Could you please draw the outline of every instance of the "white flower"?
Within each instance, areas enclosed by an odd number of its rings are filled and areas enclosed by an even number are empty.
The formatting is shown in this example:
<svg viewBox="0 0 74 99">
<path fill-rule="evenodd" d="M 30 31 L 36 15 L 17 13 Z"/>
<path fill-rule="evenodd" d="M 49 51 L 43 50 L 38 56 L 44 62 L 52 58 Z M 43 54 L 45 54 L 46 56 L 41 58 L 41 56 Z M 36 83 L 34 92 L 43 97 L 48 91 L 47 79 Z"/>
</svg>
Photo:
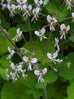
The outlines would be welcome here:
<svg viewBox="0 0 74 99">
<path fill-rule="evenodd" d="M 59 43 L 59 39 L 57 38 L 55 38 L 55 45 L 57 48 L 59 52 L 60 48 L 60 45 L 57 43 Z"/>
<path fill-rule="evenodd" d="M 9 9 L 10 13 L 9 15 L 13 17 L 15 15 L 13 13 L 16 8 L 16 7 L 13 3 L 11 6 L 9 5 L 6 7 Z"/>
<path fill-rule="evenodd" d="M 72 16 L 74 20 L 74 12 L 72 12 Z"/>
<path fill-rule="evenodd" d="M 51 61 L 52 62 L 55 64 L 57 63 L 55 62 L 60 63 L 64 60 L 56 59 L 56 58 L 58 55 L 58 51 L 56 51 L 56 52 L 52 54 L 53 53 L 47 53 L 47 56 Z"/>
<path fill-rule="evenodd" d="M 47 72 L 47 68 L 44 68 L 42 71 L 36 70 L 34 72 L 35 75 L 39 76 L 38 81 L 38 82 L 41 81 L 41 83 L 44 82 L 43 76 L 41 76 Z"/>
<path fill-rule="evenodd" d="M 10 59 L 13 55 L 15 52 L 15 51 L 10 49 L 10 47 L 8 47 L 8 50 L 10 54 L 8 55 L 6 56 L 8 56 L 7 59 Z"/>
<path fill-rule="evenodd" d="M 23 10 L 25 10 L 25 13 L 22 15 L 27 17 L 28 16 L 30 16 L 29 11 L 32 10 L 32 5 L 27 5 L 29 6 L 23 5 Z"/>
<path fill-rule="evenodd" d="M 38 19 L 37 19 L 39 11 L 39 8 L 34 9 L 36 8 L 34 8 L 32 12 L 33 12 L 34 16 L 33 16 L 31 21 L 33 21 L 35 18 L 36 22 Z"/>
<path fill-rule="evenodd" d="M 57 20 L 49 15 L 47 16 L 47 20 L 50 24 L 50 30 L 55 31 L 55 29 L 53 25 L 53 24 L 57 22 Z"/>
<path fill-rule="evenodd" d="M 41 0 L 34 0 L 34 1 L 37 5 L 38 9 L 39 8 L 41 7 L 39 6 L 43 4 L 43 1 Z"/>
<path fill-rule="evenodd" d="M 66 8 L 71 10 L 71 7 L 73 7 L 72 3 L 71 5 L 71 0 L 67 0 L 67 2 L 68 8 Z"/>
<path fill-rule="evenodd" d="M 17 30 L 17 35 L 11 40 L 16 40 L 17 42 L 17 39 L 21 37 L 22 33 L 22 30 L 21 32 L 19 27 Z"/>
<path fill-rule="evenodd" d="M 56 51 L 56 52 L 52 54 L 53 53 L 47 53 L 47 56 L 51 61 L 52 62 L 55 64 L 57 63 L 55 62 L 61 63 L 62 61 L 63 60 L 57 59 L 56 58 L 58 55 L 58 51 Z"/>
<path fill-rule="evenodd" d="M 28 70 L 32 70 L 32 68 L 31 64 L 33 64 L 37 62 L 37 58 L 29 58 L 25 56 L 24 55 L 23 60 L 28 63 Z"/>
<path fill-rule="evenodd" d="M 44 34 L 45 32 L 45 28 L 43 28 L 39 31 L 35 31 L 35 34 L 40 37 L 40 41 L 42 41 L 42 38 L 47 39 L 47 36 L 46 38 Z"/>
<path fill-rule="evenodd" d="M 24 4 L 28 1 L 26 0 L 18 0 L 16 1 L 20 4 L 17 5 L 17 8 L 23 10 L 23 4 L 26 5 Z"/>
<path fill-rule="evenodd" d="M 23 4 L 27 2 L 27 0 L 18 0 L 16 1 L 20 4 Z"/>
<path fill-rule="evenodd" d="M 64 36 L 64 39 L 66 39 L 66 35 L 65 34 L 70 30 L 70 26 L 68 25 L 66 28 L 65 24 L 61 24 L 60 28 L 61 30 L 62 35 L 61 36 L 60 38 L 61 40 Z"/>
</svg>

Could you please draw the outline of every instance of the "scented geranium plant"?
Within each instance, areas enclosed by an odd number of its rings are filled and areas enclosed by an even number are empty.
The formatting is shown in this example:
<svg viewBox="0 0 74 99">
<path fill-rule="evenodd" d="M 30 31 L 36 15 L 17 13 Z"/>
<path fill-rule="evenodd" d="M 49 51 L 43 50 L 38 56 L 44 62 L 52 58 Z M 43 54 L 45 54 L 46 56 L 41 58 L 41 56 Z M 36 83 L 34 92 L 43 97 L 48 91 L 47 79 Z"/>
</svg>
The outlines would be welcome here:
<svg viewBox="0 0 74 99">
<path fill-rule="evenodd" d="M 0 3 L 0 33 L 1 38 L 0 43 L 1 48 L 0 55 L 1 56 L 0 61 L 0 73 L 2 81 L 0 84 L 2 84 L 1 91 L 1 99 L 30 99 L 74 99 L 74 94 L 71 93 L 72 88 L 74 84 L 74 68 L 73 63 L 74 63 L 73 59 L 74 53 L 69 48 L 73 49 L 74 45 L 73 43 L 74 41 L 74 33 L 73 35 L 74 29 L 74 16 L 73 7 L 74 1 L 70 0 L 20 0 L 1 0 Z M 69 50 L 71 51 L 69 53 L 68 49 Z M 62 87 L 60 86 L 63 85 Z"/>
</svg>

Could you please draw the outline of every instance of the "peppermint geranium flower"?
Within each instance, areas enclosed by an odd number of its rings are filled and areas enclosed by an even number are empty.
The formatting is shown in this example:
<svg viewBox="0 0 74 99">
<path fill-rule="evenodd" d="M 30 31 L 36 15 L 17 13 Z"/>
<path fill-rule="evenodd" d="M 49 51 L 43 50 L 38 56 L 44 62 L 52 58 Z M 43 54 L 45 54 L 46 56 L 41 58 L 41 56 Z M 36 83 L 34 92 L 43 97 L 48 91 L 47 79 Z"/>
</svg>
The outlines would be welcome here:
<svg viewBox="0 0 74 99">
<path fill-rule="evenodd" d="M 23 4 L 24 4 L 28 1 L 26 0 L 17 0 L 18 3 L 17 8 L 22 10 L 23 8 Z"/>
<path fill-rule="evenodd" d="M 37 21 L 39 19 L 37 19 L 39 11 L 39 8 L 34 8 L 32 12 L 33 12 L 34 16 L 33 16 L 31 21 L 36 20 Z"/>
<path fill-rule="evenodd" d="M 60 48 L 60 45 L 57 43 L 59 43 L 59 39 L 57 38 L 55 38 L 55 45 L 57 48 L 59 52 Z"/>
<path fill-rule="evenodd" d="M 72 16 L 74 20 L 74 12 L 72 12 Z"/>
<path fill-rule="evenodd" d="M 21 32 L 19 27 L 17 30 L 17 35 L 11 40 L 16 40 L 17 42 L 17 39 L 21 37 L 22 33 L 22 30 Z"/>
<path fill-rule="evenodd" d="M 55 65 L 57 61 L 58 64 L 60 62 L 61 63 L 62 62 L 60 59 L 56 59 L 56 58 L 58 55 L 58 51 L 54 52 L 56 53 L 47 53 L 47 57 L 51 60 L 51 63 L 52 61 Z"/>
<path fill-rule="evenodd" d="M 13 55 L 15 52 L 15 51 L 10 49 L 10 47 L 8 47 L 8 50 L 10 54 L 8 56 L 7 54 L 7 59 L 10 59 Z"/>
<path fill-rule="evenodd" d="M 39 76 L 38 81 L 38 82 L 41 81 L 41 83 L 44 82 L 43 76 L 41 75 L 43 75 L 47 72 L 47 68 L 45 68 L 41 71 L 39 70 L 35 70 L 34 73 L 35 75 Z"/>
<path fill-rule="evenodd" d="M 25 10 L 25 13 L 22 15 L 27 17 L 28 16 L 30 16 L 30 15 L 29 11 L 32 10 L 32 5 L 28 5 L 27 7 L 27 5 L 23 5 L 23 10 Z"/>
<path fill-rule="evenodd" d="M 26 3 L 28 1 L 26 0 L 17 0 L 18 3 L 21 4 L 21 5 Z"/>
<path fill-rule="evenodd" d="M 68 8 L 66 8 L 71 10 L 71 7 L 73 7 L 72 3 L 71 5 L 71 0 L 67 0 L 67 2 Z"/>
<path fill-rule="evenodd" d="M 7 6 L 10 12 L 9 16 L 11 17 L 12 16 L 13 18 L 14 14 L 13 13 L 16 8 L 17 7 L 13 4 L 11 5 L 9 5 Z"/>
<path fill-rule="evenodd" d="M 41 0 L 34 0 L 35 3 L 40 10 L 40 5 L 44 4 L 43 3 L 43 1 Z"/>
<path fill-rule="evenodd" d="M 60 38 L 61 40 L 64 36 L 64 39 L 66 39 L 66 33 L 70 30 L 70 26 L 68 25 L 69 26 L 65 26 L 65 24 L 61 24 L 60 28 L 61 30 L 61 34 L 62 34 Z"/>
<path fill-rule="evenodd" d="M 32 68 L 31 64 L 33 64 L 37 62 L 37 58 L 29 58 L 25 56 L 24 55 L 23 60 L 28 63 L 28 70 L 32 70 Z"/>
<path fill-rule="evenodd" d="M 43 28 L 39 31 L 35 31 L 35 35 L 39 36 L 40 40 L 41 42 L 42 40 L 42 38 L 47 39 L 47 36 L 46 38 L 44 34 L 45 32 L 45 28 Z"/>
<path fill-rule="evenodd" d="M 49 15 L 47 16 L 47 20 L 50 24 L 50 31 L 55 31 L 55 29 L 53 25 L 53 24 L 57 22 L 57 20 Z"/>
</svg>

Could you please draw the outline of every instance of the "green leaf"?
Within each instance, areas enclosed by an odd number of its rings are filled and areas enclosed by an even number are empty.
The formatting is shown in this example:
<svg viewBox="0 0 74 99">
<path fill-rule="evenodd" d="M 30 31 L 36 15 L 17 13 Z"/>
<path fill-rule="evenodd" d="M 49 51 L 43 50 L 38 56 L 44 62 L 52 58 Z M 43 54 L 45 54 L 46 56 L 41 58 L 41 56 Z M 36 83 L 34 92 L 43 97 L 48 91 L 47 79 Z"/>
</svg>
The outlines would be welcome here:
<svg viewBox="0 0 74 99">
<path fill-rule="evenodd" d="M 48 84 L 46 88 L 47 92 L 48 99 L 64 99 L 66 94 L 66 84 L 65 83 L 61 83 L 58 79 L 58 81 L 52 84 Z M 43 99 L 45 99 L 45 96 L 43 94 Z"/>
<path fill-rule="evenodd" d="M 0 34 L 0 55 L 4 54 L 4 53 L 8 52 L 8 46 L 12 47 L 12 45 L 7 38 L 3 36 Z"/>
<path fill-rule="evenodd" d="M 74 41 L 74 35 L 70 37 L 69 38 L 73 43 Z"/>
<path fill-rule="evenodd" d="M 1 99 L 10 99 L 8 98 L 13 99 L 35 99 L 31 96 L 33 95 L 27 95 L 25 92 L 26 87 L 23 80 L 20 79 L 19 81 L 15 81 L 17 82 L 15 83 L 8 82 L 4 84 L 2 90 L 1 95 Z"/>
<path fill-rule="evenodd" d="M 8 33 L 11 39 L 17 34 L 16 31 L 17 29 L 15 27 L 11 27 L 10 29 L 9 27 Z"/>
<path fill-rule="evenodd" d="M 59 14 L 58 13 L 62 5 L 63 1 L 62 3 L 62 0 L 60 2 L 57 0 L 52 0 L 54 1 L 50 0 L 51 6 L 50 8 L 49 2 L 45 7 L 50 15 L 51 13 L 52 15 L 52 11 L 53 9 L 53 12 L 56 16 L 58 14 L 59 18 L 65 18 L 67 14 L 67 9 L 66 4 L 65 4 Z M 63 19 L 59 19 L 61 20 L 57 20 L 61 22 L 62 20 L 63 22 Z M 52 6 L 52 10 L 51 9 Z"/>
<path fill-rule="evenodd" d="M 43 74 L 44 82 L 45 86 L 47 86 L 47 84 L 50 84 L 56 81 L 58 78 L 55 72 L 53 71 L 48 71 L 44 76 Z M 43 90 L 43 86 L 41 82 L 38 83 L 37 81 L 36 87 L 38 88 L 42 88 Z"/>
<path fill-rule="evenodd" d="M 44 93 L 43 90 L 39 90 L 35 88 L 36 89 L 29 89 L 27 88 L 26 92 L 29 96 L 30 95 L 32 94 L 34 98 L 35 99 L 40 99 L 40 96 L 43 96 Z"/>
<path fill-rule="evenodd" d="M 72 82 L 70 86 L 68 86 L 67 90 L 68 98 L 64 98 L 67 99 L 74 99 L 74 81 L 73 84 Z"/>
<path fill-rule="evenodd" d="M 1 26 L 6 29 L 9 29 L 10 25 L 10 23 L 6 21 L 5 17 L 2 15 L 0 16 L 1 22 Z"/>
<path fill-rule="evenodd" d="M 10 69 L 8 70 L 12 70 L 13 69 L 9 68 L 9 63 L 10 65 L 9 61 L 11 60 L 7 60 L 7 56 L 5 55 L 1 57 L 0 60 L 0 74 L 4 80 L 5 78 L 6 80 L 6 73 L 5 75 L 6 71 L 6 68 Z"/>
<path fill-rule="evenodd" d="M 70 80 L 74 79 L 74 53 L 69 53 L 71 54 L 67 55 L 65 59 L 63 59 L 63 62 L 59 64 L 55 65 L 53 65 L 53 69 L 54 67 L 58 69 L 59 76 L 63 77 L 65 80 Z M 67 63 L 71 63 L 70 67 L 68 67 Z"/>
<path fill-rule="evenodd" d="M 27 23 L 23 24 L 19 24 L 18 23 L 17 28 L 19 28 L 24 32 L 29 32 L 30 30 L 28 23 L 26 24 Z M 31 22 L 30 24 L 31 28 L 32 31 L 40 29 L 40 25 L 39 22 L 35 23 Z"/>
<path fill-rule="evenodd" d="M 23 47 L 26 48 L 26 49 L 31 51 L 32 50 L 32 46 L 33 46 L 33 49 L 35 52 L 36 53 L 34 57 L 36 57 L 38 59 L 38 61 L 41 61 L 43 55 L 45 51 L 45 57 L 43 58 L 42 63 L 50 64 L 50 60 L 47 58 L 47 52 L 50 52 L 51 53 L 55 52 L 54 44 L 51 44 L 50 46 L 47 47 L 47 49 L 45 47 L 46 47 L 47 43 L 48 40 L 44 39 L 42 40 L 42 42 L 40 40 L 38 40 L 38 38 L 35 37 L 33 37 L 33 39 L 32 39 L 32 45 L 31 45 L 31 41 L 29 41 L 26 43 L 24 45 Z M 54 40 L 54 36 L 53 35 L 51 36 L 51 40 L 49 41 L 49 44 Z M 49 35 L 49 32 L 46 32 L 47 35 Z M 28 48 L 28 46 L 31 48 Z M 31 55 L 28 55 L 28 56 L 31 56 Z M 37 43 L 37 42 L 39 42 Z M 27 45 L 29 45 L 27 46 Z M 37 40 L 38 40 L 38 41 Z"/>
<path fill-rule="evenodd" d="M 26 80 L 25 81 L 25 85 L 29 88 L 34 89 L 36 84 L 36 79 L 37 79 L 35 75 L 31 72 L 26 73 L 28 74 L 28 76 Z"/>
</svg>

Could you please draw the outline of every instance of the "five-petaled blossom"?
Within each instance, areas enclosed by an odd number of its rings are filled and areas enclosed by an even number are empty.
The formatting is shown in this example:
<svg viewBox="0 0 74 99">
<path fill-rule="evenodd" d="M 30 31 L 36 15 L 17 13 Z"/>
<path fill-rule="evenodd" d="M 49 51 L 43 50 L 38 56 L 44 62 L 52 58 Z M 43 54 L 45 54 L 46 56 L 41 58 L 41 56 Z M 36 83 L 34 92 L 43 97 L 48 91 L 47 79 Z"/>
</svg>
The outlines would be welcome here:
<svg viewBox="0 0 74 99">
<path fill-rule="evenodd" d="M 72 12 L 72 16 L 74 20 L 74 12 Z"/>
<path fill-rule="evenodd" d="M 16 8 L 16 7 L 13 3 L 10 7 L 10 5 L 8 5 L 8 8 L 10 12 L 9 16 L 11 17 L 12 16 L 13 18 L 14 14 L 13 13 Z"/>
<path fill-rule="evenodd" d="M 70 30 L 70 26 L 68 25 L 66 28 L 65 24 L 61 24 L 60 28 L 61 30 L 61 34 L 62 34 L 60 38 L 61 40 L 64 36 L 64 39 L 66 39 L 66 33 Z"/>
<path fill-rule="evenodd" d="M 47 53 L 47 56 L 51 61 L 52 62 L 55 64 L 57 63 L 55 62 L 60 63 L 62 62 L 62 60 L 58 59 L 55 58 L 58 56 L 58 51 L 54 52 L 56 53 Z"/>
<path fill-rule="evenodd" d="M 67 0 L 67 2 L 68 8 L 66 8 L 71 10 L 71 7 L 73 7 L 72 3 L 71 5 L 71 0 Z"/>
<path fill-rule="evenodd" d="M 55 38 L 55 47 L 56 45 L 58 52 L 60 49 L 60 45 L 57 43 L 59 43 L 59 39 L 57 38 Z"/>
<path fill-rule="evenodd" d="M 55 31 L 55 29 L 53 25 L 55 25 L 53 24 L 57 22 L 57 20 L 49 15 L 47 16 L 47 20 L 50 24 L 50 29 L 51 31 Z"/>
<path fill-rule="evenodd" d="M 23 60 L 28 63 L 28 70 L 32 70 L 32 68 L 31 64 L 33 64 L 37 62 L 37 58 L 29 58 L 25 56 L 24 55 Z"/>
<path fill-rule="evenodd" d="M 39 11 L 39 8 L 34 9 L 36 8 L 34 8 L 32 12 L 33 12 L 34 16 L 33 16 L 31 21 L 36 20 L 37 21 L 39 19 L 37 19 Z"/>
<path fill-rule="evenodd" d="M 11 40 L 16 40 L 17 42 L 17 39 L 21 37 L 22 33 L 22 30 L 21 32 L 19 27 L 17 30 L 17 35 Z"/>
<path fill-rule="evenodd" d="M 10 54 L 8 56 L 7 54 L 7 59 L 10 59 L 13 55 L 15 52 L 15 51 L 10 49 L 10 47 L 8 47 L 8 50 Z"/>
<path fill-rule="evenodd" d="M 44 35 L 45 31 L 45 28 L 43 28 L 39 31 L 35 31 L 35 34 L 40 37 L 40 41 L 42 41 L 42 38 L 46 39 L 48 38 Z"/>
<path fill-rule="evenodd" d="M 28 16 L 30 16 L 30 15 L 29 11 L 32 10 L 32 5 L 23 5 L 23 10 L 25 10 L 25 13 L 22 15 L 27 17 Z"/>
<path fill-rule="evenodd" d="M 47 72 L 47 68 L 45 68 L 41 71 L 39 70 L 35 70 L 34 73 L 35 75 L 39 76 L 38 81 L 38 82 L 41 81 L 41 83 L 44 82 L 43 76 L 41 76 Z"/>
<path fill-rule="evenodd" d="M 44 4 L 43 3 L 43 1 L 41 0 L 34 0 L 34 1 L 39 9 L 40 9 L 40 5 Z"/>
</svg>

